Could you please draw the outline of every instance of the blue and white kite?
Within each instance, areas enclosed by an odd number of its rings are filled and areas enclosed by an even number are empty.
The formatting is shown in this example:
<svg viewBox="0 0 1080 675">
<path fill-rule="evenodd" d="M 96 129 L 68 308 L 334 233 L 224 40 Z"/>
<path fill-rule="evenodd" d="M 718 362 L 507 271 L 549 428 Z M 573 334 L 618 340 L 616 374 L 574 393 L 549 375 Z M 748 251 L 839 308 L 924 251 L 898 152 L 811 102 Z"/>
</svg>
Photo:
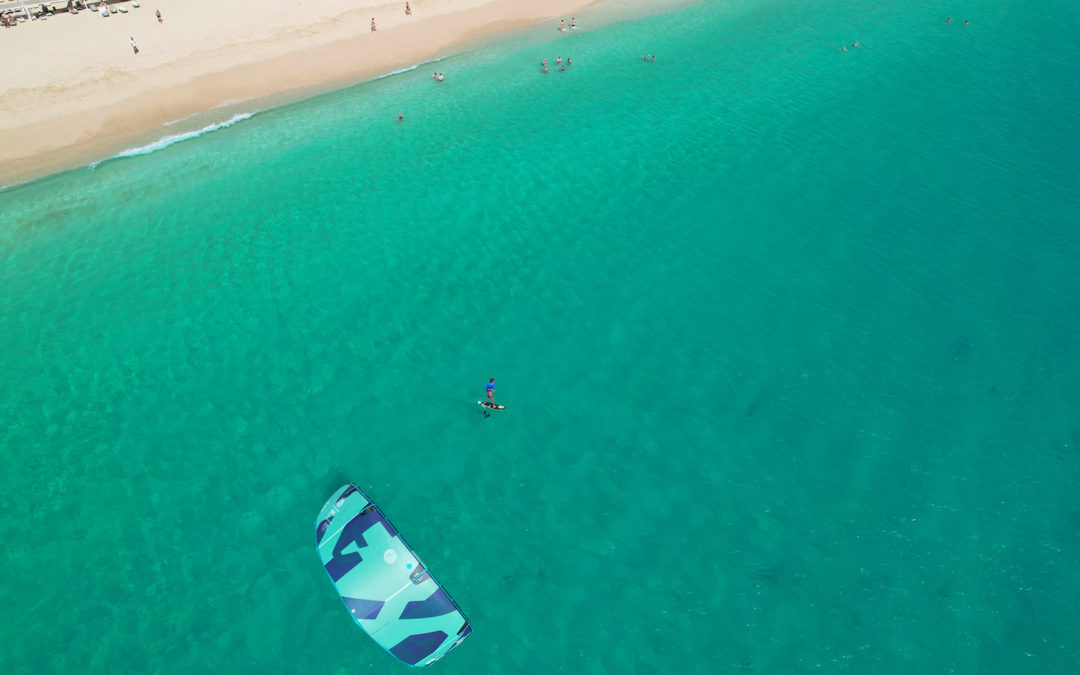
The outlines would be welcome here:
<svg viewBox="0 0 1080 675">
<path fill-rule="evenodd" d="M 409 666 L 425 666 L 433 663 L 459 644 L 471 633 L 471 626 L 457 605 L 431 575 L 377 506 L 355 485 L 350 483 L 340 488 L 329 498 L 315 521 L 317 548 L 325 569 L 342 600 L 356 622 L 381 646 Z"/>
</svg>

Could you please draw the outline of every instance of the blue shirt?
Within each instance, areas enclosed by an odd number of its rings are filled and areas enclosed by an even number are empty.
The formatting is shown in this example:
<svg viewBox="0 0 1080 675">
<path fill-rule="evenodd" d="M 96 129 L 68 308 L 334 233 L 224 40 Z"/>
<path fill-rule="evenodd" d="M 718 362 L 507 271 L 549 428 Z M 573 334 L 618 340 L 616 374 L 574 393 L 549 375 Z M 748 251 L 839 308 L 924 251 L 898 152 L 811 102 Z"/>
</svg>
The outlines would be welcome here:
<svg viewBox="0 0 1080 675">
<path fill-rule="evenodd" d="M 490 391 L 494 389 L 496 385 L 492 382 L 488 382 L 486 386 L 486 391 Z"/>
</svg>

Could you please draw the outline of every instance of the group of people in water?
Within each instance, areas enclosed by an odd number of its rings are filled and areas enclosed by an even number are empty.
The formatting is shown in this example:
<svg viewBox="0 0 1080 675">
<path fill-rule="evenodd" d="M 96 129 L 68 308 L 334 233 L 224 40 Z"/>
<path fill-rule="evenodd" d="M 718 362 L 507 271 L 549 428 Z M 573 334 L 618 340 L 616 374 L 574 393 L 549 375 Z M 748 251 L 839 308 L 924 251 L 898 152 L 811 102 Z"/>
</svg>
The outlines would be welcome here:
<svg viewBox="0 0 1080 675">
<path fill-rule="evenodd" d="M 435 81 L 441 82 L 445 79 L 442 73 L 434 72 L 433 71 L 432 78 L 432 79 L 437 80 Z"/>
<path fill-rule="evenodd" d="M 571 59 L 567 57 L 564 64 L 561 56 L 556 58 L 556 65 L 558 65 L 560 71 L 564 71 L 572 64 Z M 546 73 L 549 72 L 547 64 L 547 58 L 542 58 L 541 63 L 542 68 L 542 72 Z"/>
</svg>

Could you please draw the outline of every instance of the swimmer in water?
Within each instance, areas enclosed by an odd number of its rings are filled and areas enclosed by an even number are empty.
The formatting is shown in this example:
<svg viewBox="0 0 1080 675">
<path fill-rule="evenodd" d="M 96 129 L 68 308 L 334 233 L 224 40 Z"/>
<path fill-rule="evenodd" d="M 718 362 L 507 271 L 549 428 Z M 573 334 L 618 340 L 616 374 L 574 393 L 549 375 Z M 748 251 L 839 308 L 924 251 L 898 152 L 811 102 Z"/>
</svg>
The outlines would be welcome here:
<svg viewBox="0 0 1080 675">
<path fill-rule="evenodd" d="M 566 65 L 568 66 L 571 65 L 571 59 L 568 57 L 566 61 Z"/>
<path fill-rule="evenodd" d="M 546 66 L 547 60 L 546 58 L 543 58 L 541 62 L 542 66 Z"/>
<path fill-rule="evenodd" d="M 847 46 L 845 45 L 843 46 L 842 47 L 842 51 L 847 51 Z"/>
<path fill-rule="evenodd" d="M 563 64 L 560 68 L 560 71 L 564 71 L 566 70 L 566 66 L 564 65 Z"/>
<path fill-rule="evenodd" d="M 560 57 L 557 57 L 556 62 L 558 64 L 560 64 L 562 60 L 560 55 Z"/>
<path fill-rule="evenodd" d="M 860 46 L 860 44 L 857 40 L 853 45 L 853 47 L 857 47 L 856 48 Z"/>
<path fill-rule="evenodd" d="M 969 21 L 965 20 L 963 24 L 964 26 L 968 26 L 969 25 Z"/>
<path fill-rule="evenodd" d="M 548 66 L 544 65 L 542 71 L 542 72 L 546 73 L 549 72 Z"/>
<path fill-rule="evenodd" d="M 945 21 L 946 23 L 950 23 L 951 21 L 951 17 L 948 17 Z"/>
<path fill-rule="evenodd" d="M 398 118 L 396 118 L 400 121 L 403 120 L 404 116 L 403 113 L 399 113 Z"/>
</svg>

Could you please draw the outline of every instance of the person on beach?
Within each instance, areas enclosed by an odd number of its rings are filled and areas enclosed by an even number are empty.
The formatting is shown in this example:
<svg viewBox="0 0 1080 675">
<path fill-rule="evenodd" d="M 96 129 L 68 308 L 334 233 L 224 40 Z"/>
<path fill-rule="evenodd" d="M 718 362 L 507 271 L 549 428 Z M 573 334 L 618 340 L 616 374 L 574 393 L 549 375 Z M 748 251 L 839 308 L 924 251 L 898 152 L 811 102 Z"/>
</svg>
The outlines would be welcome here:
<svg viewBox="0 0 1080 675">
<path fill-rule="evenodd" d="M 412 14 L 411 9 L 408 1 L 406 1 L 405 6 L 405 13 L 407 16 Z"/>
<path fill-rule="evenodd" d="M 495 380 L 492 376 L 486 386 L 486 397 L 483 404 L 494 406 L 495 404 L 493 396 L 494 396 L 495 384 L 494 385 Z"/>
<path fill-rule="evenodd" d="M 565 24 L 565 20 L 561 18 L 560 23 L 560 31 L 565 31 L 566 29 Z"/>
<path fill-rule="evenodd" d="M 156 17 L 159 23 L 163 23 L 163 19 L 160 10 L 156 10 Z"/>
<path fill-rule="evenodd" d="M 372 17 L 371 22 L 370 32 L 376 32 L 376 23 L 374 17 Z"/>
<path fill-rule="evenodd" d="M 130 42 L 131 46 L 133 49 L 134 54 L 138 54 L 139 52 L 136 42 L 133 37 L 130 37 Z"/>
</svg>

